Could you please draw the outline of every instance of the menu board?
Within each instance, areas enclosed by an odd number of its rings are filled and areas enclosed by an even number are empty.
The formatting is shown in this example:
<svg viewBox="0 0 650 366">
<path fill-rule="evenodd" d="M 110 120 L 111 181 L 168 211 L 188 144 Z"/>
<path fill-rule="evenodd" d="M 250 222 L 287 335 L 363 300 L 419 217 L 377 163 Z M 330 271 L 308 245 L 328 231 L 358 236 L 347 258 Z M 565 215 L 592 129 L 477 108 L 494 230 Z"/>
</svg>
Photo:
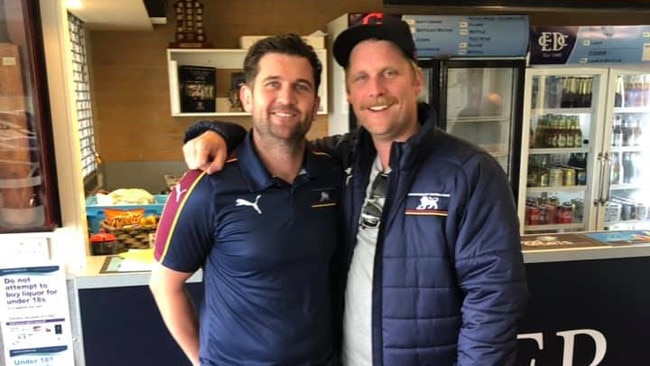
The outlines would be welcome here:
<svg viewBox="0 0 650 366">
<path fill-rule="evenodd" d="M 522 15 L 468 16 L 403 15 L 402 19 L 410 25 L 413 34 L 417 52 L 419 58 L 460 56 L 461 57 L 522 57 L 526 55 L 528 47 L 528 35 L 529 29 L 528 18 Z"/>
<path fill-rule="evenodd" d="M 0 268 L 0 276 L 3 286 L 0 292 L 0 323 L 2 342 L 4 347 L 0 364 L 11 365 L 52 366 L 67 366 L 74 365 L 70 319 L 65 274 L 61 266 L 55 265 L 28 267 Z"/>
</svg>

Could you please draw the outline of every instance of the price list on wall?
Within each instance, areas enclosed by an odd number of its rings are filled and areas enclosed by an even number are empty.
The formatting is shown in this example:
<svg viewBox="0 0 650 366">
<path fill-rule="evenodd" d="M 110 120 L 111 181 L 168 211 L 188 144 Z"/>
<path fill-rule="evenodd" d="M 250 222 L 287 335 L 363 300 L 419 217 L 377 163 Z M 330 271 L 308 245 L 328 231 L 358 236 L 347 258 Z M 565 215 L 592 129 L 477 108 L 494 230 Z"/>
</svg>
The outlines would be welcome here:
<svg viewBox="0 0 650 366">
<path fill-rule="evenodd" d="M 444 16 L 422 15 L 403 15 L 402 18 L 411 28 L 419 58 L 442 57 L 510 57 L 525 56 L 527 51 L 529 26 L 527 17 L 522 15 L 494 16 Z"/>
</svg>

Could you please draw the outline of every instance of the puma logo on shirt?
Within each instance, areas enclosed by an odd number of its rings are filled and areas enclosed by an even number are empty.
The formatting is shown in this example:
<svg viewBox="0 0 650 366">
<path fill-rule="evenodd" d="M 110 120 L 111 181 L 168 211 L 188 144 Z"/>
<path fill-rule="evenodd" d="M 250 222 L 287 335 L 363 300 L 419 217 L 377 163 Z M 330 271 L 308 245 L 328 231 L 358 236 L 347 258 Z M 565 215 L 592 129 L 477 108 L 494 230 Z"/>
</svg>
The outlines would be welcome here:
<svg viewBox="0 0 650 366">
<path fill-rule="evenodd" d="M 236 206 L 249 206 L 253 208 L 258 214 L 262 214 L 262 213 L 258 205 L 259 200 L 261 197 L 261 195 L 257 195 L 255 201 L 253 202 L 240 198 L 236 199 Z"/>
</svg>

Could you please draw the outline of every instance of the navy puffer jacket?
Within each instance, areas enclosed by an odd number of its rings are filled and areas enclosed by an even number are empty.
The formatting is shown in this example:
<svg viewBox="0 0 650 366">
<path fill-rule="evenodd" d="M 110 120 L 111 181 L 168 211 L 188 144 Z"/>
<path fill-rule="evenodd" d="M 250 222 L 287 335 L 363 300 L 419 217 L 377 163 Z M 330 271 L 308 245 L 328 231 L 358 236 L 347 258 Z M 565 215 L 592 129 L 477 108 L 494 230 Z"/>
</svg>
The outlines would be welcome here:
<svg viewBox="0 0 650 366">
<path fill-rule="evenodd" d="M 488 153 L 469 143 L 456 138 L 436 128 L 433 113 L 425 104 L 419 108 L 419 119 L 423 125 L 418 134 L 403 143 L 393 143 L 391 151 L 389 183 L 378 240 L 374 268 L 372 323 L 373 365 L 398 366 L 425 365 L 444 366 L 458 365 L 505 366 L 514 364 L 516 348 L 516 320 L 524 312 L 527 290 L 514 200 L 507 178 L 499 165 Z M 371 167 L 376 155 L 369 133 L 362 128 L 351 134 L 317 141 L 318 147 L 334 152 L 346 163 L 348 175 L 344 202 L 349 243 L 354 243 Z M 353 252 L 353 244 L 348 247 L 348 264 Z"/>
</svg>

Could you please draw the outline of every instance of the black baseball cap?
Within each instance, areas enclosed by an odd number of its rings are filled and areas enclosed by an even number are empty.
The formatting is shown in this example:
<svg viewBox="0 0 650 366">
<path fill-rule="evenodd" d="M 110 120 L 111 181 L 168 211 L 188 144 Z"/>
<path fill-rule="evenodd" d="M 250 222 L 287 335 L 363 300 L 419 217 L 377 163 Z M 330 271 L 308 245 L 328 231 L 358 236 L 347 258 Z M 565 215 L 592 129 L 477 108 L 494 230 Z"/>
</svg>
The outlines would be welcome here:
<svg viewBox="0 0 650 366">
<path fill-rule="evenodd" d="M 337 63 L 343 67 L 347 67 L 352 49 L 359 43 L 368 39 L 374 39 L 390 41 L 400 48 L 406 57 L 416 62 L 416 48 L 410 28 L 408 24 L 396 16 L 380 13 L 371 13 L 362 17 L 354 24 L 341 33 L 335 40 L 333 46 L 333 52 Z"/>
</svg>

